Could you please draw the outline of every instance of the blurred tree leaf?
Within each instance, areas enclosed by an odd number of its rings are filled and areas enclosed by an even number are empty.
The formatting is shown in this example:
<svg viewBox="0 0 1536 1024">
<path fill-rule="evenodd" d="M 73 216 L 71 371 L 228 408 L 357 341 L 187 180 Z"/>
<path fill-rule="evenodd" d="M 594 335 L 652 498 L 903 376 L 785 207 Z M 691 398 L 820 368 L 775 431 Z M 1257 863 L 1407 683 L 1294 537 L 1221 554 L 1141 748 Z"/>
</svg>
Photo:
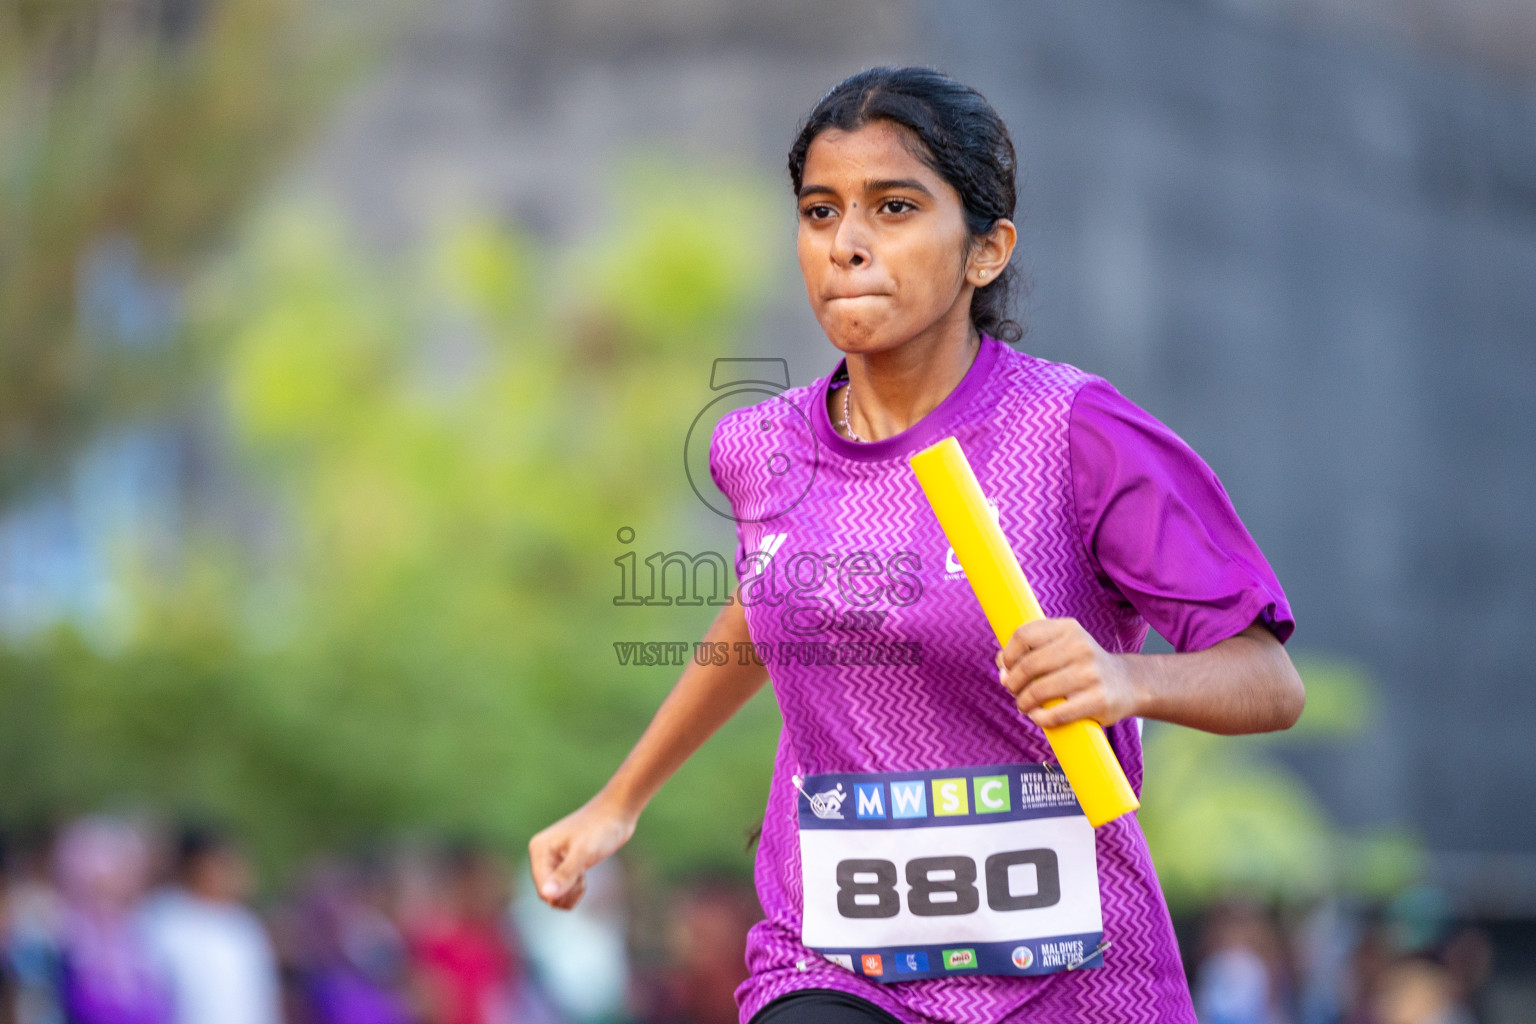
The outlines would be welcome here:
<svg viewBox="0 0 1536 1024">
<path fill-rule="evenodd" d="M 1233 892 L 1295 902 L 1333 890 L 1378 897 L 1400 890 L 1418 875 L 1420 855 L 1414 838 L 1397 832 L 1347 833 L 1333 824 L 1309 789 L 1278 760 L 1265 755 L 1279 748 L 1347 740 L 1364 728 L 1372 705 L 1371 681 L 1362 669 L 1351 663 L 1314 654 L 1300 654 L 1294 659 L 1307 687 L 1307 705 L 1297 725 L 1287 732 L 1226 738 L 1160 723 L 1148 723 L 1145 739 L 1148 784 L 1140 816 L 1170 906 L 1179 911 L 1195 910 Z"/>
<path fill-rule="evenodd" d="M 1198 906 L 1233 891 L 1292 897 L 1315 894 L 1330 886 L 1338 875 L 1333 830 L 1304 786 L 1279 768 L 1252 757 L 1244 740 L 1154 724 L 1146 731 L 1149 786 L 1144 790 L 1140 816 L 1168 902 L 1177 910 Z"/>
<path fill-rule="evenodd" d="M 131 274 L 146 278 L 141 286 L 173 294 L 224 241 L 238 212 L 294 145 L 320 105 L 364 53 L 367 41 L 387 19 L 346 17 L 346 5 L 315 0 L 213 0 L 173 5 L 141 0 L 12 1 L 0 4 L 0 500 L 56 465 L 107 422 L 182 400 L 195 370 L 178 344 L 176 317 L 166 317 L 129 345 L 108 320 L 82 323 L 81 303 L 89 301 L 91 252 L 104 243 L 132 253 Z"/>
<path fill-rule="evenodd" d="M 1300 720 L 1284 736 L 1287 741 L 1300 738 L 1341 738 L 1359 734 L 1372 712 L 1372 697 L 1368 677 L 1363 668 L 1350 662 L 1304 654 L 1296 656 L 1295 663 L 1306 687 L 1306 704 Z"/>
</svg>

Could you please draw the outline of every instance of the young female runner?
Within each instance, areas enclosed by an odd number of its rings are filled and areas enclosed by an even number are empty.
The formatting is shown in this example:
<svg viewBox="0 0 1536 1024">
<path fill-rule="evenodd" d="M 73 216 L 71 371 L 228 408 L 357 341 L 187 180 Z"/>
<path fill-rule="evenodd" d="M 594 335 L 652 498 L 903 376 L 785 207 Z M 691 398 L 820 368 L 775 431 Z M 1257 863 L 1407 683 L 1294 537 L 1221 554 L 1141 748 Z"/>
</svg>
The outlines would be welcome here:
<svg viewBox="0 0 1536 1024">
<path fill-rule="evenodd" d="M 784 719 L 756 862 L 756 885 L 767 917 L 748 937 L 749 978 L 737 993 L 743 1022 L 1194 1022 L 1168 912 L 1134 814 L 1091 830 L 1061 789 L 1042 728 L 1089 717 L 1102 725 L 1134 788 L 1143 781 L 1139 717 L 1230 735 L 1288 728 L 1300 715 L 1304 689 L 1282 645 L 1295 626 L 1280 585 L 1209 467 L 1170 430 L 1091 373 L 1011 349 L 1023 332 L 1006 315 L 1014 243 L 1015 157 L 1005 125 L 980 94 L 929 68 L 878 68 L 849 77 L 816 104 L 788 155 L 799 211 L 798 256 L 812 310 L 842 359 L 827 377 L 721 419 L 711 446 L 710 470 L 736 511 L 741 583 L 704 638 L 779 650 L 768 664 L 689 665 L 633 750 L 600 794 L 531 840 L 532 871 L 541 896 L 558 908 L 576 905 L 587 869 L 622 846 L 661 783 L 771 676 Z M 1020 626 L 1001 652 L 907 462 L 908 456 L 951 434 L 958 439 L 1049 618 Z M 1151 624 L 1178 653 L 1138 654 Z M 812 479 L 800 501 L 784 489 Z"/>
</svg>

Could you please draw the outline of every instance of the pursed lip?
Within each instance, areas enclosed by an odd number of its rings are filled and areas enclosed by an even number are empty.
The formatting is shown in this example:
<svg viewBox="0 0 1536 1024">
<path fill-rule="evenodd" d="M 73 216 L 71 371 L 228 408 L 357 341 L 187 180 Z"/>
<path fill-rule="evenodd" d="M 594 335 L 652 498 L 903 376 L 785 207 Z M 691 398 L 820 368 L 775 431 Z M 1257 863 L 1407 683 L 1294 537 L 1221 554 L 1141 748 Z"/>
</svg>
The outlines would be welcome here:
<svg viewBox="0 0 1536 1024">
<path fill-rule="evenodd" d="M 839 291 L 826 294 L 823 298 L 827 301 L 842 299 L 851 299 L 873 297 L 888 297 L 890 293 L 875 291 L 863 291 L 847 292 Z"/>
</svg>

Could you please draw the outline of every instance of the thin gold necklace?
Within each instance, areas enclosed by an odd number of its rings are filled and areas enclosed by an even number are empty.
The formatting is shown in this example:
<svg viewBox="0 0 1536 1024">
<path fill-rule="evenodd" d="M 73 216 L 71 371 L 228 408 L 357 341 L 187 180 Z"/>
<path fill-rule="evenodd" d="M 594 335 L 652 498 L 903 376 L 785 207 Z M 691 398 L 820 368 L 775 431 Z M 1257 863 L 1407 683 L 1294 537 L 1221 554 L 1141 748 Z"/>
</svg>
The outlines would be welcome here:
<svg viewBox="0 0 1536 1024">
<path fill-rule="evenodd" d="M 851 376 L 845 388 L 844 409 L 844 416 L 843 425 L 850 438 L 861 443 L 867 443 L 853 431 L 849 417 L 849 398 L 851 391 Z"/>
<path fill-rule="evenodd" d="M 844 417 L 842 425 L 852 439 L 861 443 L 871 443 L 860 437 L 852 430 L 849 414 L 849 401 L 851 393 L 851 375 L 844 389 Z M 977 352 L 972 354 L 973 363 L 980 350 L 980 345 L 978 341 Z"/>
</svg>

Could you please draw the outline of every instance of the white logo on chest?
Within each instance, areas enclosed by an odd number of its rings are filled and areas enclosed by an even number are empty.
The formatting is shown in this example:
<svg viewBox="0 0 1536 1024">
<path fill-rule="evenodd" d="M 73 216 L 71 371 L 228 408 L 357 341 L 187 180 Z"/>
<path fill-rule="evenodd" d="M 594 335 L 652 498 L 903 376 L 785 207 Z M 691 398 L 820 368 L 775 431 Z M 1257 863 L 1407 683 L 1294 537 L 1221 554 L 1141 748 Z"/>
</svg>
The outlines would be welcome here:
<svg viewBox="0 0 1536 1024">
<path fill-rule="evenodd" d="M 951 545 L 946 551 L 945 560 L 945 579 L 952 579 L 964 578 L 965 574 L 962 566 L 955 553 L 954 549 Z M 987 505 L 994 519 L 1000 523 L 1000 509 L 996 503 L 988 500 Z"/>
</svg>

